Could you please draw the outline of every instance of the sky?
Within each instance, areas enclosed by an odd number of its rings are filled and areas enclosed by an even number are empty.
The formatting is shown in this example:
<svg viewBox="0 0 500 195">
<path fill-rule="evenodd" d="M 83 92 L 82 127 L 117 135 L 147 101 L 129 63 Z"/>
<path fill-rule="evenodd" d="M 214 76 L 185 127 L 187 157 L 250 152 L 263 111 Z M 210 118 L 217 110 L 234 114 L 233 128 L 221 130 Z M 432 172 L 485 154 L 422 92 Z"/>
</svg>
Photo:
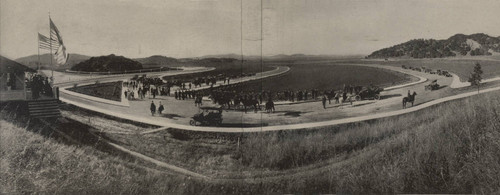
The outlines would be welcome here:
<svg viewBox="0 0 500 195">
<path fill-rule="evenodd" d="M 496 37 L 500 36 L 500 0 L 315 0 L 311 1 L 299 0 L 168 0 L 0 0 L 0 55 L 14 59 L 29 55 L 37 54 L 37 32 L 48 35 L 49 29 L 48 12 L 61 33 L 68 52 L 94 56 L 114 54 L 134 58 L 161 55 L 179 58 L 231 53 L 249 55 L 306 54 L 347 55 L 366 55 L 376 50 L 417 38 L 434 39 L 445 39 L 455 34 L 485 33 Z"/>
</svg>

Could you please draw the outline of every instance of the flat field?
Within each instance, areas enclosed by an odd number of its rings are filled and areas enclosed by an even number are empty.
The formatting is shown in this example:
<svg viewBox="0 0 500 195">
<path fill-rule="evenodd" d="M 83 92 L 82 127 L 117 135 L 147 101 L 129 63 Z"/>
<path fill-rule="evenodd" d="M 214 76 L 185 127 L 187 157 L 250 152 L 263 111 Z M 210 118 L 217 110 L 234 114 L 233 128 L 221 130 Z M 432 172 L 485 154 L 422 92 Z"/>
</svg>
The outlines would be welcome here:
<svg viewBox="0 0 500 195">
<path fill-rule="evenodd" d="M 466 81 L 470 75 L 476 62 L 480 63 L 483 71 L 483 78 L 490 78 L 497 77 L 500 73 L 500 61 L 495 60 L 473 59 L 452 59 L 447 58 L 443 59 L 407 59 L 383 61 L 358 61 L 354 63 L 358 63 L 379 64 L 384 65 L 397 66 L 401 67 L 403 65 L 415 67 L 420 67 L 425 66 L 426 68 L 430 68 L 434 70 L 438 69 L 451 71 L 459 76 L 461 81 Z"/>
<path fill-rule="evenodd" d="M 214 67 L 217 69 L 210 71 L 184 75 L 169 76 L 163 77 L 166 80 L 174 79 L 175 80 L 190 80 L 194 79 L 198 77 L 217 76 L 217 75 L 224 74 L 228 76 L 232 75 L 239 76 L 243 74 L 253 74 L 261 72 L 269 71 L 274 69 L 274 67 L 267 65 L 262 65 L 257 62 L 253 61 L 251 62 L 247 62 L 242 64 L 238 62 L 227 63 L 211 64 L 205 65 L 208 67 Z"/>
<path fill-rule="evenodd" d="M 98 83 L 89 85 L 73 87 L 72 88 L 68 88 L 68 90 L 75 92 L 80 93 L 87 95 L 105 99 L 116 101 L 121 101 L 121 94 L 122 82 L 120 81 L 116 81 L 118 82 Z"/>
<path fill-rule="evenodd" d="M 378 68 L 350 65 L 337 65 L 333 62 L 330 64 L 293 64 L 288 66 L 292 69 L 283 75 L 275 77 L 267 78 L 261 80 L 244 83 L 235 87 L 235 89 L 243 91 L 258 91 L 262 90 L 279 91 L 288 90 L 317 89 L 321 91 L 334 89 L 337 90 L 342 89 L 344 85 L 367 86 L 371 84 L 382 87 L 385 87 L 415 80 L 417 78 L 398 72 Z"/>
</svg>

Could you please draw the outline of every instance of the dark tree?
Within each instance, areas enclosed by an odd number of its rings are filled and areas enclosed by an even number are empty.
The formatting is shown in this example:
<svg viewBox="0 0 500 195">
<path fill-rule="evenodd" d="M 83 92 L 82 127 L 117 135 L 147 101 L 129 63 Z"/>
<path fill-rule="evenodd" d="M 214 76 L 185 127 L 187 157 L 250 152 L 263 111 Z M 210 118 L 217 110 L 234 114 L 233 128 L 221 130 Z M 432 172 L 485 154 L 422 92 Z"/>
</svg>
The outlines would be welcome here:
<svg viewBox="0 0 500 195">
<path fill-rule="evenodd" d="M 468 81 L 470 82 L 472 86 L 477 86 L 478 90 L 478 94 L 479 93 L 479 89 L 482 78 L 481 76 L 483 72 L 481 68 L 481 66 L 477 61 L 476 63 L 473 72 L 472 71 Z"/>
</svg>

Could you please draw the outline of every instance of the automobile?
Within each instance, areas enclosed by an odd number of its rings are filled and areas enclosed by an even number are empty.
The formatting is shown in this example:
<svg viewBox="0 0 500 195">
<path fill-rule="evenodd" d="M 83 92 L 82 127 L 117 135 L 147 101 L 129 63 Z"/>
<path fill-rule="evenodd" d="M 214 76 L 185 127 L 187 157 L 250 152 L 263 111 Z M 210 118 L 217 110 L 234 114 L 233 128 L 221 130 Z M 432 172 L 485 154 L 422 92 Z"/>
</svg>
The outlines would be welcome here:
<svg viewBox="0 0 500 195">
<path fill-rule="evenodd" d="M 447 72 L 449 71 L 444 70 L 441 72 L 443 76 L 450 77 L 452 77 L 451 73 Z"/>
<path fill-rule="evenodd" d="M 426 85 L 424 89 L 427 90 L 435 90 L 439 89 L 439 86 L 441 85 L 437 84 L 437 80 L 433 80 L 429 85 Z"/>
<path fill-rule="evenodd" d="M 201 113 L 198 113 L 194 115 L 190 121 L 190 125 L 197 126 L 199 125 L 204 126 L 220 126 L 221 123 L 222 125 L 222 108 L 220 107 L 200 107 Z"/>
<path fill-rule="evenodd" d="M 364 87 L 359 91 L 355 97 L 355 100 L 358 101 L 365 99 L 372 99 L 379 100 L 380 98 L 380 92 L 383 91 L 383 88 L 375 86 L 371 86 L 367 87 Z"/>
</svg>

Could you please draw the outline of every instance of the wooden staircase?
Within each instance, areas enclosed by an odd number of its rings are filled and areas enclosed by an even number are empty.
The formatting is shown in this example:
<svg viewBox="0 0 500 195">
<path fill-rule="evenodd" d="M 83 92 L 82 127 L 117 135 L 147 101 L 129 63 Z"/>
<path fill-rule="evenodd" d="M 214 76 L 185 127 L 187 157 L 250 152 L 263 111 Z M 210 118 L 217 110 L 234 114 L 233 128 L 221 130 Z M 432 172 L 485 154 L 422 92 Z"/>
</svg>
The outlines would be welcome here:
<svg viewBox="0 0 500 195">
<path fill-rule="evenodd" d="M 59 109 L 58 100 L 56 99 L 46 99 L 48 100 L 43 100 L 29 101 L 28 103 L 28 107 L 30 118 L 57 118 L 61 117 L 61 113 Z"/>
</svg>

